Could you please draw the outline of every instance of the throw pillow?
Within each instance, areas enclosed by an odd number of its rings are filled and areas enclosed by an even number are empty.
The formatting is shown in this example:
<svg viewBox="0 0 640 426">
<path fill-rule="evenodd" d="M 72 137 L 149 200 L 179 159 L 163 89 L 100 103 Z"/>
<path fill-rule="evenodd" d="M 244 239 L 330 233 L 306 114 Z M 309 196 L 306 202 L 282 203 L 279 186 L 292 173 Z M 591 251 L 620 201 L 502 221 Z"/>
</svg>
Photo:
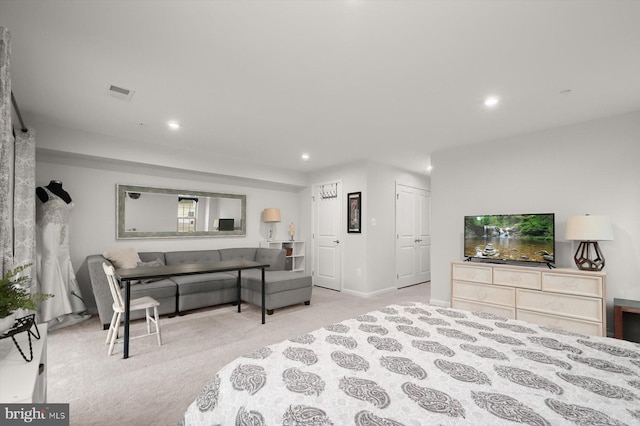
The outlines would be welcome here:
<svg viewBox="0 0 640 426">
<path fill-rule="evenodd" d="M 119 250 L 104 252 L 103 255 L 105 258 L 112 262 L 112 263 L 116 269 L 123 268 L 136 268 L 141 260 L 138 255 L 134 248 L 127 248 Z"/>
<path fill-rule="evenodd" d="M 142 268 L 158 266 L 165 266 L 164 262 L 160 259 L 156 259 L 151 261 L 145 262 L 141 261 L 137 262 L 137 267 L 142 267 Z"/>
<path fill-rule="evenodd" d="M 145 268 L 159 266 L 164 266 L 165 264 L 160 258 L 154 260 L 145 262 L 141 261 L 137 263 L 137 267 L 141 268 Z M 163 277 L 159 278 L 156 278 L 140 280 L 140 283 L 150 283 L 162 280 L 165 278 Z"/>
</svg>

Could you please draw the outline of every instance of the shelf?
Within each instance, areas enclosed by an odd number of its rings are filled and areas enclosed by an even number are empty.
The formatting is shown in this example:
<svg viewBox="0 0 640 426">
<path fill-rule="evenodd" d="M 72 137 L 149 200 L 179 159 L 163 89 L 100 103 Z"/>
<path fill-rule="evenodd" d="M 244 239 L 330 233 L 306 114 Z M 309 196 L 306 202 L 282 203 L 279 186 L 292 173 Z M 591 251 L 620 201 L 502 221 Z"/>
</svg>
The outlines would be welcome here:
<svg viewBox="0 0 640 426">
<path fill-rule="evenodd" d="M 260 243 L 260 247 L 265 248 L 273 248 L 286 250 L 287 252 L 285 260 L 285 270 L 297 272 L 305 272 L 305 243 L 302 241 L 290 241 L 264 241 Z"/>
</svg>

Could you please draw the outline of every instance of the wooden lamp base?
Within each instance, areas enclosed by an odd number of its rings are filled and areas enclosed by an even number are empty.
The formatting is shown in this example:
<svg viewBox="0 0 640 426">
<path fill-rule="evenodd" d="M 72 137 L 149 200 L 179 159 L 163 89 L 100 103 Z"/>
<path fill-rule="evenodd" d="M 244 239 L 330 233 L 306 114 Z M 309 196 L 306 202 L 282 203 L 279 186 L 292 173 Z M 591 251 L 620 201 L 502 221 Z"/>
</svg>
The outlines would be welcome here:
<svg viewBox="0 0 640 426">
<path fill-rule="evenodd" d="M 575 263 L 580 270 L 599 271 L 603 269 L 605 265 L 605 260 L 597 241 L 581 241 L 574 256 Z"/>
</svg>

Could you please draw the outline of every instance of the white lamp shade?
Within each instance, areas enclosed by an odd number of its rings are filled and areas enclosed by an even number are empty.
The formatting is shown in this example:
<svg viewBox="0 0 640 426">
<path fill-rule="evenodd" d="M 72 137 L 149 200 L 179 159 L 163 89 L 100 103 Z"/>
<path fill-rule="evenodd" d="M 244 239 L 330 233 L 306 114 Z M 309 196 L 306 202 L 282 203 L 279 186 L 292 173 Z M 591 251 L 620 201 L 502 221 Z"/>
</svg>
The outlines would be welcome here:
<svg viewBox="0 0 640 426">
<path fill-rule="evenodd" d="M 280 212 L 279 208 L 266 208 L 263 212 L 263 222 L 267 223 L 271 223 L 280 222 L 281 220 Z"/>
<path fill-rule="evenodd" d="M 609 217 L 605 216 L 591 215 L 586 215 L 582 216 L 572 216 L 568 218 L 566 228 L 566 240 L 587 241 L 600 241 L 613 240 L 613 232 L 611 223 Z"/>
</svg>

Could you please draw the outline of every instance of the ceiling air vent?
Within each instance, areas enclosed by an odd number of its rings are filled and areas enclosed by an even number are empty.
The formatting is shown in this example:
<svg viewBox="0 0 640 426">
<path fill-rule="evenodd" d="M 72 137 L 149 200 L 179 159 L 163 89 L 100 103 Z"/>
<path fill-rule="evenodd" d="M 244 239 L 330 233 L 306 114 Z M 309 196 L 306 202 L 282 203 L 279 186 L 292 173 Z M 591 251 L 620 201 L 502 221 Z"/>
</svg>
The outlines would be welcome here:
<svg viewBox="0 0 640 426">
<path fill-rule="evenodd" d="M 135 93 L 135 90 L 128 89 L 111 84 L 109 84 L 107 88 L 107 92 L 109 95 L 121 100 L 130 101 Z"/>
</svg>

